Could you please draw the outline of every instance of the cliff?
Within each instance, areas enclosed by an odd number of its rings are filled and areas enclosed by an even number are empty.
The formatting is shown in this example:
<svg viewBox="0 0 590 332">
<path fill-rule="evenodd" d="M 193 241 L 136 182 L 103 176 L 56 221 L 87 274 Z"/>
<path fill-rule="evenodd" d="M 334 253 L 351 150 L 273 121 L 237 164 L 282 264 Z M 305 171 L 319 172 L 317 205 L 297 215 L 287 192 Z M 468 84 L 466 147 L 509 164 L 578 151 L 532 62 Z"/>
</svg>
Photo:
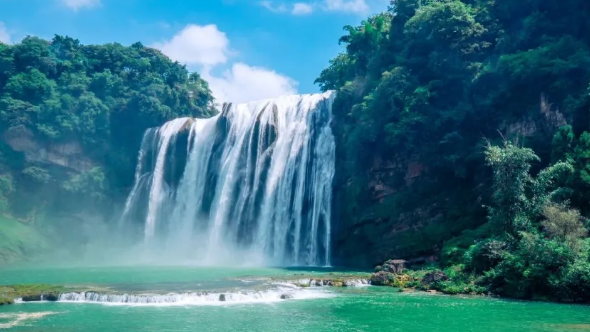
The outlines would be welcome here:
<svg viewBox="0 0 590 332">
<path fill-rule="evenodd" d="M 14 151 L 23 153 L 27 163 L 44 165 L 50 167 L 61 167 L 78 173 L 82 173 L 91 170 L 92 168 L 102 166 L 97 162 L 88 157 L 84 152 L 81 144 L 78 140 L 73 140 L 57 143 L 36 138 L 33 132 L 24 126 L 12 127 L 5 131 L 3 138 L 4 142 L 10 146 Z"/>
<path fill-rule="evenodd" d="M 588 93 L 590 78 L 590 27 L 586 24 L 569 24 L 588 20 L 579 8 L 590 9 L 588 1 L 573 0 L 567 8 L 552 1 L 538 2 L 440 1 L 394 0 L 387 11 L 370 17 L 356 26 L 346 26 L 340 41 L 347 49 L 332 60 L 316 81 L 323 90 L 337 90 L 338 96 L 334 103 L 333 129 L 337 142 L 337 168 L 334 203 L 334 253 L 337 264 L 371 266 L 392 258 L 416 259 L 421 262 L 437 260 L 443 263 L 460 263 L 462 255 L 477 242 L 493 235 L 488 233 L 489 207 L 492 201 L 492 171 L 485 159 L 486 148 L 510 140 L 519 146 L 531 148 L 540 160 L 531 167 L 533 174 L 560 160 L 574 160 L 576 171 L 568 180 L 573 192 L 569 202 L 585 215 L 589 215 L 587 204 L 589 178 L 584 167 L 590 103 Z"/>
</svg>

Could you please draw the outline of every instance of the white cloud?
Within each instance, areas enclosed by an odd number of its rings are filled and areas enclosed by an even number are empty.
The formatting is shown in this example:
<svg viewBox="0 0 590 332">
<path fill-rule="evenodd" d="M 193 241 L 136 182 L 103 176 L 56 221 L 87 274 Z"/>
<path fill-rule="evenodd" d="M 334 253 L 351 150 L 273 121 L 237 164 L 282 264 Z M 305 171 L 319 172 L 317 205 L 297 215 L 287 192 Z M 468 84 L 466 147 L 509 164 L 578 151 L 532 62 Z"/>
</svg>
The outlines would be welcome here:
<svg viewBox="0 0 590 332">
<path fill-rule="evenodd" d="M 219 102 L 230 102 L 241 103 L 258 100 L 272 98 L 287 95 L 297 94 L 297 87 L 298 83 L 292 79 L 276 72 L 265 68 L 250 66 L 243 63 L 235 63 L 231 68 L 223 72 L 221 76 L 217 77 L 207 72 L 202 73 L 203 78 L 208 81 L 211 89 L 214 95 Z"/>
<path fill-rule="evenodd" d="M 325 0 L 325 9 L 328 11 L 339 11 L 353 13 L 364 13 L 368 12 L 369 8 L 365 0 Z"/>
<path fill-rule="evenodd" d="M 276 6 L 275 7 L 271 1 L 261 1 L 259 4 L 270 11 L 276 13 L 283 13 L 287 11 L 287 9 L 286 5 L 282 4 Z"/>
<path fill-rule="evenodd" d="M 324 0 L 319 3 L 306 3 L 302 2 L 294 3 L 290 9 L 283 3 L 276 5 L 270 0 L 258 2 L 261 6 L 274 13 L 286 13 L 288 12 L 294 15 L 304 15 L 311 14 L 316 7 L 327 12 L 340 12 L 360 14 L 366 14 L 369 12 L 370 8 L 366 1 L 367 0 Z"/>
<path fill-rule="evenodd" d="M 227 36 L 214 25 L 201 26 L 197 25 L 188 25 L 168 41 L 153 45 L 172 59 L 188 65 L 191 70 L 197 70 L 209 84 L 217 102 L 235 102 L 239 103 L 288 95 L 297 93 L 297 82 L 288 77 L 266 68 L 252 66 L 239 62 L 231 64 L 230 69 L 223 71 L 221 75 L 213 75 L 213 69 L 220 65 L 228 64 L 231 53 Z"/>
<path fill-rule="evenodd" d="M 196 65 L 208 67 L 218 65 L 226 62 L 229 51 L 229 41 L 225 33 L 219 31 L 216 25 L 208 25 L 204 26 L 194 25 L 188 25 L 169 40 L 163 43 L 158 43 L 152 46 L 159 49 L 172 59 L 188 65 Z"/>
<path fill-rule="evenodd" d="M 304 3 L 296 3 L 293 5 L 292 14 L 295 15 L 304 15 L 309 14 L 313 12 L 313 8 L 310 4 Z"/>
<path fill-rule="evenodd" d="M 62 3 L 66 6 L 76 11 L 80 9 L 85 7 L 90 8 L 95 7 L 101 5 L 100 0 L 61 0 Z"/>
<path fill-rule="evenodd" d="M 0 41 L 1 43 L 10 44 L 11 42 L 11 38 L 10 33 L 7 29 L 4 23 L 0 21 Z"/>
</svg>

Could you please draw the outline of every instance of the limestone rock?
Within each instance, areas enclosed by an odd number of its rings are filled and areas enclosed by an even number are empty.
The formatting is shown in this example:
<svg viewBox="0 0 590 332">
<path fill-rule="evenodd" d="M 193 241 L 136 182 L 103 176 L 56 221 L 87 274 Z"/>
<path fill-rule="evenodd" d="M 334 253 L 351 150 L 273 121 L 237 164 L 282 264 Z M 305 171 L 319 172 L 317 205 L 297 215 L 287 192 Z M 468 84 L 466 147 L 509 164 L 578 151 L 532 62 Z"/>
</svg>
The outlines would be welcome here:
<svg viewBox="0 0 590 332">
<path fill-rule="evenodd" d="M 40 294 L 36 294 L 34 295 L 27 295 L 22 297 L 22 300 L 25 302 L 36 302 L 41 301 L 41 296 Z"/>
<path fill-rule="evenodd" d="M 406 261 L 398 259 L 399 260 L 389 260 L 385 262 L 382 266 L 382 270 L 388 272 L 396 274 L 401 274 L 403 273 Z"/>
<path fill-rule="evenodd" d="M 381 271 L 374 273 L 371 277 L 371 284 L 374 285 L 382 286 L 389 285 L 393 283 L 395 279 L 395 277 L 392 273 L 385 271 Z"/>
<path fill-rule="evenodd" d="M 423 285 L 427 285 L 438 282 L 442 281 L 446 281 L 450 279 L 449 278 L 444 272 L 440 271 L 435 271 L 433 272 L 427 273 L 423 278 L 421 282 Z"/>
<path fill-rule="evenodd" d="M 14 151 L 23 152 L 27 161 L 33 163 L 46 164 L 59 166 L 79 172 L 85 172 L 99 165 L 83 154 L 82 145 L 77 141 L 70 141 L 58 143 L 52 143 L 42 142 L 37 139 L 32 131 L 23 126 L 9 128 L 4 134 L 3 139 Z"/>
</svg>

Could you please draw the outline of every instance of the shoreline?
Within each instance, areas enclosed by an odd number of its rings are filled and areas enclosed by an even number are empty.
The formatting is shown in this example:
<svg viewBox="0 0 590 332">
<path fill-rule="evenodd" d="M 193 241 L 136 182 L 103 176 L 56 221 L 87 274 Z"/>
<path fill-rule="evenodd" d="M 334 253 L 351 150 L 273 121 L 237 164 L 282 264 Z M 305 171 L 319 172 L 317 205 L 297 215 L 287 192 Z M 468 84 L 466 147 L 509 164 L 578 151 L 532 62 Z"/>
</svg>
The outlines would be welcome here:
<svg viewBox="0 0 590 332">
<path fill-rule="evenodd" d="M 463 288 L 452 288 L 450 292 L 444 286 L 444 282 L 453 282 L 449 279 L 443 280 L 440 270 L 407 270 L 400 274 L 385 272 L 392 282 L 384 282 L 380 278 L 385 274 L 381 271 L 371 274 L 367 273 L 347 274 L 332 273 L 321 277 L 316 275 L 306 274 L 296 274 L 289 276 L 267 277 L 270 284 L 292 287 L 292 291 L 301 291 L 325 288 L 352 288 L 370 286 L 396 289 L 400 293 L 420 293 L 436 295 L 485 297 L 497 299 L 533 302 L 541 302 L 563 304 L 590 305 L 586 303 L 555 301 L 544 299 L 522 299 L 507 297 L 487 292 L 476 292 L 471 287 Z M 143 292 L 138 291 L 128 292 L 113 289 L 107 285 L 103 286 L 76 286 L 41 284 L 17 284 L 13 285 L 0 285 L 0 306 L 18 303 L 41 302 L 58 302 L 62 295 L 92 296 L 113 297 L 148 297 L 185 296 L 208 297 L 211 302 L 211 295 L 220 302 L 228 301 L 233 294 L 264 294 L 272 291 L 274 296 L 281 300 L 286 300 L 294 298 L 289 290 L 270 289 L 224 289 L 194 290 L 183 292 L 167 292 L 163 291 Z M 438 275 L 441 279 L 433 278 L 433 274 Z"/>
</svg>

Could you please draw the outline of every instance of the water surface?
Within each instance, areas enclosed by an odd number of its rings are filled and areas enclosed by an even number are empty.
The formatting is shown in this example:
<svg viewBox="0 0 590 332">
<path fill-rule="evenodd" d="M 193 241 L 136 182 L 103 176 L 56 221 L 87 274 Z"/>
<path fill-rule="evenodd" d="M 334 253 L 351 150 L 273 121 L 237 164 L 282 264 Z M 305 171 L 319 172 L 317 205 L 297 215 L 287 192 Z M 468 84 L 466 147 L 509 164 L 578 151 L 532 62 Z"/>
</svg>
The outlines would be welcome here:
<svg viewBox="0 0 590 332">
<path fill-rule="evenodd" d="M 456 297 L 418 293 L 400 293 L 391 288 L 373 287 L 324 288 L 296 290 L 312 296 L 283 300 L 273 297 L 256 302 L 201 302 L 189 305 L 164 303 L 141 305 L 102 303 L 28 303 L 0 307 L 0 327 L 12 331 L 66 332 L 71 331 L 225 331 L 431 331 L 450 332 L 513 331 L 517 332 L 542 331 L 590 331 L 590 306 L 512 301 L 479 297 Z M 325 275 L 332 272 L 324 269 L 303 271 L 295 269 L 258 268 L 244 269 L 181 267 L 130 267 L 96 268 L 49 268 L 9 269 L 0 273 L 0 284 L 40 282 L 69 285 L 88 285 L 112 287 L 118 292 L 138 293 L 195 291 L 237 293 L 263 289 L 275 289 L 271 277 L 296 278 L 303 274 Z"/>
</svg>

